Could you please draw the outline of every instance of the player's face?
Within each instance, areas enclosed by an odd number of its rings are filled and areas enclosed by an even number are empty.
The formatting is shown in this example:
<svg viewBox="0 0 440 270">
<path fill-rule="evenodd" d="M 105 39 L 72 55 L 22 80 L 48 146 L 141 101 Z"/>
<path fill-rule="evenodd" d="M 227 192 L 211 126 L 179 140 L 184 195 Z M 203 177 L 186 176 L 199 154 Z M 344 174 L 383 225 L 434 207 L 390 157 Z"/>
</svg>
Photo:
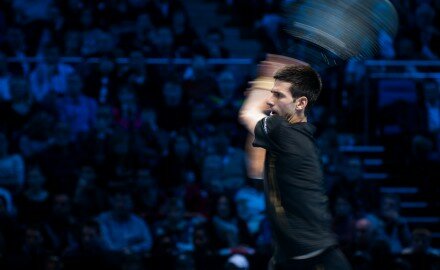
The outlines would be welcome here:
<svg viewBox="0 0 440 270">
<path fill-rule="evenodd" d="M 276 114 L 287 118 L 288 119 L 295 114 L 295 110 L 297 101 L 297 99 L 293 98 L 290 91 L 291 83 L 276 80 L 274 86 L 271 91 L 272 95 L 267 101 L 267 105 L 269 106 L 271 111 L 271 115 Z"/>
</svg>

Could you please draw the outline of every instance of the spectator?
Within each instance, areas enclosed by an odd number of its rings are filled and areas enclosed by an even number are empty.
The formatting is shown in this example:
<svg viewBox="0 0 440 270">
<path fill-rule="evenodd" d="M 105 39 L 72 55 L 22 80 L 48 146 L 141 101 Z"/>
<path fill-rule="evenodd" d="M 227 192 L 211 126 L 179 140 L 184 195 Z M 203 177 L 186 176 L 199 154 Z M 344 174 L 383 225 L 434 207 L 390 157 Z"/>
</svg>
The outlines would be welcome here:
<svg viewBox="0 0 440 270">
<path fill-rule="evenodd" d="M 8 140 L 4 133 L 0 133 L 0 186 L 6 187 L 14 191 L 18 191 L 23 187 L 24 183 L 24 178 L 25 166 L 23 158 L 20 154 L 9 154 L 8 147 Z"/>
<path fill-rule="evenodd" d="M 433 139 L 435 148 L 440 149 L 440 89 L 439 82 L 433 79 L 430 79 L 422 81 L 422 93 L 423 97 L 421 106 L 420 115 L 422 128 L 422 132 L 423 132 Z"/>
<path fill-rule="evenodd" d="M 28 168 L 27 173 L 26 182 L 26 186 L 22 193 L 18 197 L 17 201 L 19 212 L 18 211 L 19 220 L 24 223 L 31 224 L 38 224 L 42 222 L 47 219 L 47 214 L 49 211 L 50 202 L 49 201 L 49 193 L 44 186 L 46 179 L 45 175 L 41 171 L 40 166 L 35 165 Z"/>
<path fill-rule="evenodd" d="M 0 53 L 0 102 L 4 101 L 8 101 L 11 99 L 11 95 L 9 87 L 9 82 L 11 78 L 11 74 L 8 69 L 8 63 L 6 60 L 6 55 L 1 52 Z"/>
<path fill-rule="evenodd" d="M 68 250 L 66 252 L 63 256 L 64 269 L 70 270 L 79 269 L 111 269 L 111 258 L 106 251 L 101 235 L 99 224 L 95 221 L 91 220 L 84 223 L 81 227 L 79 245 L 75 246 Z"/>
<path fill-rule="evenodd" d="M 0 44 L 1 50 L 7 57 L 16 57 L 20 60 L 23 60 L 33 54 L 33 53 L 29 51 L 29 47 L 26 41 L 25 35 L 21 29 L 17 27 L 10 27 L 6 32 L 6 37 L 3 43 Z M 27 75 L 31 72 L 30 68 L 31 68 L 29 63 L 25 61 L 21 61 L 17 63 L 10 65 L 10 70 L 12 74 L 19 75 Z"/>
<path fill-rule="evenodd" d="M 106 249 L 121 255 L 129 255 L 136 254 L 140 255 L 145 254 L 150 251 L 153 242 L 148 225 L 137 215 L 133 213 L 133 205 L 131 194 L 121 189 L 119 190 L 115 190 L 110 197 L 111 210 L 101 213 L 98 217 L 98 221 L 100 225 L 102 236 Z"/>
<path fill-rule="evenodd" d="M 415 229 L 412 233 L 411 245 L 402 250 L 402 254 L 405 259 L 410 263 L 413 269 L 427 270 L 432 269 L 439 269 L 440 265 L 440 250 L 436 249 L 431 246 L 431 233 L 428 229 L 418 228 L 420 229 Z"/>
<path fill-rule="evenodd" d="M 76 57 L 81 55 L 81 46 L 82 46 L 81 42 L 82 42 L 81 38 L 81 34 L 79 31 L 73 30 L 67 30 L 64 34 L 64 36 L 62 40 L 64 41 L 63 48 L 63 55 L 67 57 Z"/>
<path fill-rule="evenodd" d="M 193 235 L 194 231 L 194 226 L 196 225 L 192 219 L 185 216 L 186 210 L 181 198 L 175 197 L 167 201 L 161 211 L 164 216 L 164 219 L 159 221 L 155 224 L 155 236 L 157 240 L 157 244 L 155 254 L 159 255 L 170 260 L 171 264 L 177 265 L 178 261 L 177 259 L 179 255 L 185 255 L 194 251 Z"/>
<path fill-rule="evenodd" d="M 193 238 L 194 246 L 194 251 L 193 256 L 195 269 L 198 270 L 207 269 L 211 269 L 216 270 L 221 265 L 220 260 L 213 249 L 209 232 L 204 225 L 200 225 L 195 227 L 194 234 L 194 240 Z"/>
<path fill-rule="evenodd" d="M 238 223 L 238 218 L 236 215 L 234 202 L 228 197 L 225 195 L 220 195 L 215 202 L 214 208 L 211 221 L 212 230 L 212 240 L 214 248 L 219 249 L 230 248 L 238 246 L 240 242 L 240 233 Z"/>
<path fill-rule="evenodd" d="M 173 33 L 170 27 L 166 25 L 161 25 L 156 28 L 153 35 L 155 39 L 152 39 L 153 47 L 152 55 L 159 58 L 172 58 L 178 56 L 177 52 Z"/>
<path fill-rule="evenodd" d="M 67 123 L 59 122 L 54 124 L 52 137 L 50 139 L 49 146 L 39 153 L 36 158 L 41 160 L 40 163 L 42 169 L 48 177 L 48 187 L 50 191 L 66 192 L 70 194 L 72 193 L 75 187 L 75 172 L 79 165 L 79 158 L 77 145 L 71 136 L 70 127 Z"/>
<path fill-rule="evenodd" d="M 43 270 L 46 259 L 49 255 L 49 252 L 44 248 L 45 241 L 41 226 L 29 225 L 24 228 L 22 241 L 20 241 L 20 247 L 17 251 L 12 253 L 6 259 L 6 269 L 18 269 L 16 270 L 34 269 Z"/>
<path fill-rule="evenodd" d="M 171 80 L 164 83 L 161 92 L 161 102 L 155 106 L 158 113 L 158 125 L 162 128 L 168 131 L 174 130 L 178 130 L 184 127 L 188 124 L 189 119 L 189 110 L 184 94 L 181 84 L 177 81 Z"/>
<path fill-rule="evenodd" d="M 339 244 L 343 252 L 347 252 L 350 247 L 351 243 L 353 243 L 353 238 L 355 234 L 355 223 L 356 221 L 353 213 L 352 206 L 349 200 L 345 197 L 341 195 L 337 197 L 336 196 L 333 208 L 333 215 L 334 213 L 333 222 L 333 230 L 338 236 Z"/>
<path fill-rule="evenodd" d="M 44 222 L 42 230 L 44 236 L 47 241 L 44 245 L 47 249 L 55 254 L 60 255 L 77 245 L 77 240 L 75 236 L 76 220 L 71 211 L 72 204 L 69 195 L 62 193 L 58 193 L 53 196 L 52 200 L 51 211 L 46 222 Z"/>
<path fill-rule="evenodd" d="M 59 48 L 54 45 L 48 45 L 43 50 L 43 61 L 37 65 L 30 75 L 30 88 L 33 98 L 38 102 L 43 102 L 47 98 L 53 98 L 53 96 L 62 95 L 66 94 L 68 85 L 68 76 L 75 71 L 72 66 L 62 63 L 60 59 L 60 53 Z"/>
<path fill-rule="evenodd" d="M 214 110 L 211 119 L 227 130 L 234 131 L 239 130 L 237 126 L 232 125 L 232 123 L 235 123 L 236 116 L 241 105 L 242 101 L 242 92 L 238 91 L 237 78 L 231 70 L 224 70 L 219 73 L 217 78 L 218 90 L 216 94 L 209 97 L 209 104 L 211 104 Z M 238 140 L 239 134 L 229 134 L 233 141 Z"/>
<path fill-rule="evenodd" d="M 15 208 L 12 201 L 12 197 L 8 191 L 0 187 L 0 266 L 4 257 L 14 252 L 16 252 L 18 248 L 17 241 L 21 236 L 19 229 L 20 225 L 16 219 L 15 214 Z"/>
<path fill-rule="evenodd" d="M 104 192 L 99 186 L 98 180 L 98 176 L 95 170 L 92 166 L 84 165 L 79 168 L 78 175 L 76 182 L 76 187 L 73 194 L 73 209 L 76 217 L 81 218 L 83 221 L 89 218 L 97 215 L 104 209 L 105 205 L 105 201 L 106 197 Z"/>
<path fill-rule="evenodd" d="M 185 95 L 190 103 L 204 103 L 210 95 L 214 95 L 216 91 L 217 87 L 217 83 L 214 78 L 212 73 L 209 69 L 207 65 L 207 55 L 202 52 L 195 52 L 192 57 L 192 61 L 191 65 L 185 71 L 183 77 L 183 86 Z"/>
<path fill-rule="evenodd" d="M 176 50 L 178 51 L 178 55 L 183 56 L 187 56 L 190 54 L 192 46 L 195 44 L 198 39 L 197 33 L 196 32 L 191 25 L 189 17 L 187 13 L 183 10 L 175 10 L 172 15 L 171 20 L 171 27 L 174 37 Z"/>
<path fill-rule="evenodd" d="M 16 141 L 18 133 L 24 128 L 26 123 L 36 114 L 44 108 L 34 103 L 29 91 L 29 84 L 26 78 L 19 76 L 13 76 L 8 81 L 8 85 L 10 96 L 10 100 L 5 101 L 0 103 L 0 113 L 1 125 L 9 138 L 13 140 L 11 146 L 16 149 Z"/>
<path fill-rule="evenodd" d="M 86 96 L 82 92 L 83 85 L 82 78 L 78 75 L 74 73 L 68 75 L 67 80 L 68 86 L 65 96 L 57 100 L 58 113 L 60 121 L 68 124 L 70 128 L 71 138 L 75 139 L 79 136 L 83 136 L 92 129 L 96 121 L 97 103 L 94 99 Z"/>
<path fill-rule="evenodd" d="M 405 246 L 409 245 L 410 241 L 410 233 L 408 225 L 405 221 L 400 215 L 400 199 L 397 195 L 389 194 L 384 194 L 381 198 L 380 208 L 378 216 L 370 215 L 369 217 L 376 225 L 380 235 L 383 239 L 389 243 L 392 254 L 396 254 L 400 253 Z"/>
<path fill-rule="evenodd" d="M 186 172 L 190 171 L 197 172 L 197 166 L 195 158 L 194 159 L 193 145 L 189 137 L 184 132 L 176 135 L 170 140 L 167 155 L 163 157 L 158 165 L 156 174 L 157 174 L 159 181 L 161 187 L 168 192 L 173 192 L 173 190 L 180 188 L 184 181 Z"/>
<path fill-rule="evenodd" d="M 159 188 L 158 184 L 158 180 L 152 176 L 150 170 L 146 168 L 141 168 L 137 170 L 134 184 L 135 188 L 134 195 L 134 209 L 137 214 L 144 220 L 149 224 L 152 224 L 159 219 L 159 213 L 157 210 L 163 203 L 166 199 L 164 192 Z"/>
</svg>

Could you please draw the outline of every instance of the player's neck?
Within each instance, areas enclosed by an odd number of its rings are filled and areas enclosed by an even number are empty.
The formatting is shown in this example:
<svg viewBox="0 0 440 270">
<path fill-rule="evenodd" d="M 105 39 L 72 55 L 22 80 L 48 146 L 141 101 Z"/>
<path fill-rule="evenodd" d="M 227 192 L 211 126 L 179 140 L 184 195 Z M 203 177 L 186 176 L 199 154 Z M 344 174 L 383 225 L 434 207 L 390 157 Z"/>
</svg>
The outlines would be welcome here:
<svg viewBox="0 0 440 270">
<path fill-rule="evenodd" d="M 307 122 L 307 116 L 306 116 L 303 114 L 297 115 L 299 114 L 294 114 L 288 117 L 287 118 L 288 122 L 292 124 L 297 123 L 303 122 Z"/>
</svg>

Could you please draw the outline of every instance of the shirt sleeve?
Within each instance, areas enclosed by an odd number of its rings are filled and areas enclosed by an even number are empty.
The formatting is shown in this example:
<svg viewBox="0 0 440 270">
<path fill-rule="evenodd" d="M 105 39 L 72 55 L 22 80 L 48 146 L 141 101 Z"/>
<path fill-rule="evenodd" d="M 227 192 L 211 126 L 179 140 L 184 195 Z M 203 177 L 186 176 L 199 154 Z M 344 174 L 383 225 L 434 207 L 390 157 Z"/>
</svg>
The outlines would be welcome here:
<svg viewBox="0 0 440 270">
<path fill-rule="evenodd" d="M 253 144 L 254 147 L 259 147 L 263 148 L 267 150 L 275 150 L 279 144 L 277 142 L 279 137 L 281 125 L 282 125 L 283 118 L 274 114 L 273 116 L 268 116 L 262 119 L 257 123 L 254 131 L 255 137 Z"/>
</svg>

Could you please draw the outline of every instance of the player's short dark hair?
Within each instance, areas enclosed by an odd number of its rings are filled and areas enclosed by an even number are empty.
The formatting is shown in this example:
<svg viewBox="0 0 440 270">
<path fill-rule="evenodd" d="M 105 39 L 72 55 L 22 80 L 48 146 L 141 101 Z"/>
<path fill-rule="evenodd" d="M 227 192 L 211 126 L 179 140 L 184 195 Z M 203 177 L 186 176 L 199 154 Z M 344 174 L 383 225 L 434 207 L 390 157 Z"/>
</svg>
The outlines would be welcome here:
<svg viewBox="0 0 440 270">
<path fill-rule="evenodd" d="M 311 106 L 315 103 L 322 89 L 322 82 L 320 76 L 312 67 L 305 65 L 291 65 L 282 68 L 275 73 L 274 79 L 282 81 L 291 83 L 292 85 L 290 89 L 292 97 L 296 98 L 304 96 L 308 99 L 308 105 L 306 108 L 306 113 L 310 110 Z"/>
</svg>

